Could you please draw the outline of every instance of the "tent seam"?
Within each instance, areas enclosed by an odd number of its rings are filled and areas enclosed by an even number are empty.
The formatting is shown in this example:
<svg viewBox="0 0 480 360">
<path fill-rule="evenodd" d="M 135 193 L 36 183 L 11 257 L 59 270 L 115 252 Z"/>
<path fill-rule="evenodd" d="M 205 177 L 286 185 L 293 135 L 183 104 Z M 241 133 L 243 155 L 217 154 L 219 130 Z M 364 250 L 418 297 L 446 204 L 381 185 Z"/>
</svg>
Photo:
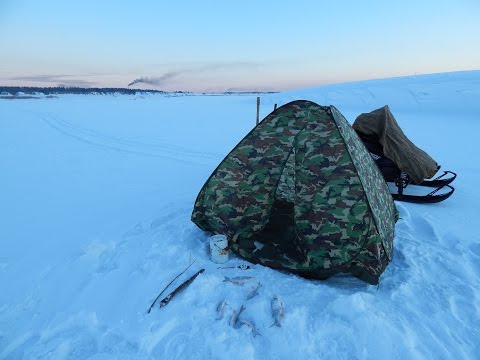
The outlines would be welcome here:
<svg viewBox="0 0 480 360">
<path fill-rule="evenodd" d="M 333 113 L 331 104 L 328 108 L 328 111 L 332 117 L 334 121 L 336 127 L 342 136 L 341 137 L 346 149 L 355 170 L 363 191 L 368 207 L 369 211 L 374 223 L 377 232 L 381 237 L 381 232 L 379 230 L 379 226 L 376 219 L 369 200 L 364 182 L 363 182 L 356 165 L 347 143 L 345 139 L 335 116 Z M 381 238 L 381 245 L 385 253 L 388 260 L 391 261 L 390 257 L 386 251 L 383 239 Z M 368 239 L 365 239 L 363 244 L 364 246 Z M 362 245 L 362 250 L 364 247 Z M 359 255 L 357 254 L 355 257 Z"/>
</svg>

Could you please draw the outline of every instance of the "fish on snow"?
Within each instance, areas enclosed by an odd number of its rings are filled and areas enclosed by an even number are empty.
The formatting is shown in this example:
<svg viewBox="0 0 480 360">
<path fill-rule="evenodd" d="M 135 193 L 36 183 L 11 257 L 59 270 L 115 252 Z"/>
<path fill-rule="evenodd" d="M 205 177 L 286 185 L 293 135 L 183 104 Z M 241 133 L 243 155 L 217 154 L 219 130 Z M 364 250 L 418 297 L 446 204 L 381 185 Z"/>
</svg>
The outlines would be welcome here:
<svg viewBox="0 0 480 360">
<path fill-rule="evenodd" d="M 256 285 L 257 286 L 252 287 L 248 294 L 247 293 L 246 299 L 249 300 L 253 298 L 258 295 L 259 290 L 261 286 L 262 286 L 260 282 Z"/>
<path fill-rule="evenodd" d="M 256 335 L 261 335 L 258 331 L 254 323 L 248 320 L 244 319 L 241 319 L 239 320 L 240 324 L 241 324 L 251 328 L 251 331 L 254 337 L 258 336 Z"/>
<path fill-rule="evenodd" d="M 225 310 L 227 304 L 225 300 L 223 300 L 218 304 L 217 309 L 217 315 L 216 320 L 221 320 L 223 318 Z"/>
<path fill-rule="evenodd" d="M 225 275 L 225 280 L 224 278 L 223 282 L 233 283 L 233 284 L 241 286 L 245 284 L 250 281 L 255 279 L 254 277 L 246 276 L 240 276 L 232 278 L 226 277 Z"/>
<path fill-rule="evenodd" d="M 230 326 L 232 326 L 234 328 L 238 328 L 239 318 L 240 314 L 246 309 L 242 304 L 240 308 L 238 311 L 234 311 L 230 320 Z"/>
<path fill-rule="evenodd" d="M 270 326 L 276 326 L 281 327 L 280 321 L 283 319 L 284 313 L 284 307 L 282 301 L 275 295 L 272 300 L 271 302 L 272 316 L 274 320 L 274 323 Z"/>
</svg>

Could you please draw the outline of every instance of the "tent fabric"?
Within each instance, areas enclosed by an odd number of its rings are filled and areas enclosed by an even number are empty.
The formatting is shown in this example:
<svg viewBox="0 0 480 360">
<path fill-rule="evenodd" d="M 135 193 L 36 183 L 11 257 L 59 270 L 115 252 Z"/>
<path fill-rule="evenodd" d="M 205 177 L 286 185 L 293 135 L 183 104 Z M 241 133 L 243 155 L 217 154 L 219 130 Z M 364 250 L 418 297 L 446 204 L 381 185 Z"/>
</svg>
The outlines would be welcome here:
<svg viewBox="0 0 480 360">
<path fill-rule="evenodd" d="M 293 272 L 308 277 L 323 279 L 340 272 L 348 272 L 370 283 L 376 283 L 391 259 L 395 224 L 397 213 L 386 183 L 362 142 L 339 111 L 333 106 L 321 106 L 310 101 L 298 100 L 280 107 L 269 115 L 246 136 L 217 167 L 200 191 L 194 206 L 191 220 L 202 229 L 211 233 L 228 235 L 230 249 L 248 260 L 268 266 Z"/>
<path fill-rule="evenodd" d="M 419 184 L 425 179 L 431 178 L 438 170 L 439 166 L 435 160 L 430 157 L 427 153 L 416 146 L 408 139 L 401 129 L 387 105 L 368 113 L 363 113 L 357 117 L 352 126 L 354 130 L 368 136 L 373 136 L 377 137 L 379 142 L 382 146 L 384 155 L 395 163 L 401 171 L 407 173 L 415 184 Z"/>
</svg>

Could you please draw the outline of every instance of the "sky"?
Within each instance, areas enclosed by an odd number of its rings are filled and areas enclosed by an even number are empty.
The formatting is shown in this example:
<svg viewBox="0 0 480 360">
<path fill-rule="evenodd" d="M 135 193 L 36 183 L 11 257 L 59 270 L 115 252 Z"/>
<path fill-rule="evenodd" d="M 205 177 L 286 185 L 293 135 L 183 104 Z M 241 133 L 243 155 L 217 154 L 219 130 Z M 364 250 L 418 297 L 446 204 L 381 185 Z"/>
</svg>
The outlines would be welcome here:
<svg viewBox="0 0 480 360">
<path fill-rule="evenodd" d="M 0 0 L 0 86 L 47 86 L 126 87 L 172 91 L 283 90 L 333 83 L 408 75 L 480 69 L 480 0 L 410 0 L 396 1 L 374 0 L 312 1 L 298 0 L 186 1 L 60 0 Z"/>
</svg>

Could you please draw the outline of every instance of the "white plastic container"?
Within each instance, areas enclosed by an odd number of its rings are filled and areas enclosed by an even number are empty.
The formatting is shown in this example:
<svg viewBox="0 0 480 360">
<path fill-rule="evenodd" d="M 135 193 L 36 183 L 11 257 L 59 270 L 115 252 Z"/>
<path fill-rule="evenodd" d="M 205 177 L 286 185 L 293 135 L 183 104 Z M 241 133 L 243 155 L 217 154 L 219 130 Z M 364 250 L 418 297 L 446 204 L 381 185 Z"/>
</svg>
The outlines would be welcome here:
<svg viewBox="0 0 480 360">
<path fill-rule="evenodd" d="M 228 261 L 228 238 L 224 235 L 214 235 L 210 237 L 210 248 L 211 260 L 215 263 L 221 264 Z"/>
</svg>

